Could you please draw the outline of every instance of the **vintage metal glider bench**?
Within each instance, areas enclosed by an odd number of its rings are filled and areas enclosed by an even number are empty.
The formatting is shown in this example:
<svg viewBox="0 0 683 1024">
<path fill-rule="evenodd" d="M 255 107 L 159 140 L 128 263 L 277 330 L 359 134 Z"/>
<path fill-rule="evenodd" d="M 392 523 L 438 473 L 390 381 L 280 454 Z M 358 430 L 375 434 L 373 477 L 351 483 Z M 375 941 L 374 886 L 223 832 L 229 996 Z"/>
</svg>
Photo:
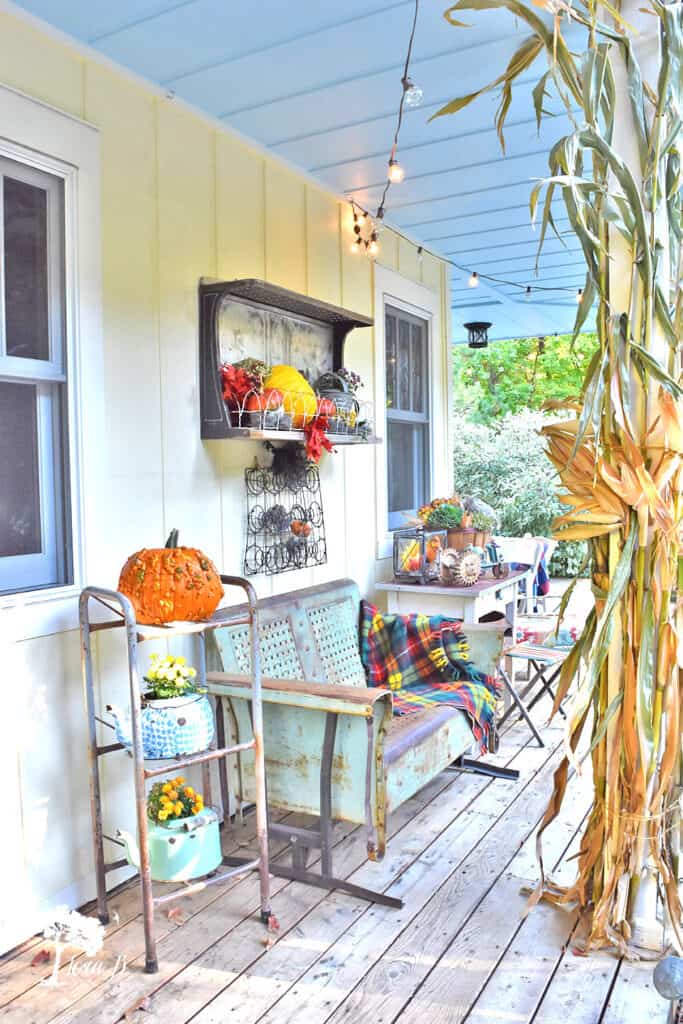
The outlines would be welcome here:
<svg viewBox="0 0 683 1024">
<path fill-rule="evenodd" d="M 334 888 L 386 905 L 401 906 L 401 900 L 335 878 L 332 861 L 332 821 L 339 820 L 366 826 L 368 856 L 376 861 L 385 854 L 387 815 L 450 765 L 467 771 L 480 766 L 466 757 L 475 743 L 466 713 L 452 706 L 429 707 L 406 716 L 392 718 L 392 696 L 388 691 L 367 687 L 358 644 L 360 594 L 354 582 L 342 580 L 265 599 L 259 605 L 263 682 L 264 741 L 268 807 L 313 815 L 319 820 L 316 828 L 300 828 L 270 821 L 269 836 L 286 840 L 292 845 L 292 865 L 270 862 L 271 873 L 330 889 Z M 214 655 L 222 670 L 207 672 L 208 691 L 217 698 L 217 743 L 225 747 L 226 715 L 230 717 L 235 742 L 250 734 L 250 659 L 248 630 L 239 626 L 216 631 Z M 496 622 L 467 627 L 472 661 L 480 670 L 495 674 L 503 645 L 503 626 Z M 238 800 L 250 802 L 254 799 L 253 752 L 239 754 L 235 782 Z M 224 762 L 220 762 L 222 805 L 228 808 L 232 787 Z M 320 872 L 306 869 L 310 849 L 320 850 Z M 516 778 L 516 773 L 491 767 L 489 773 Z M 227 863 L 239 864 L 240 858 L 226 858 Z"/>
</svg>

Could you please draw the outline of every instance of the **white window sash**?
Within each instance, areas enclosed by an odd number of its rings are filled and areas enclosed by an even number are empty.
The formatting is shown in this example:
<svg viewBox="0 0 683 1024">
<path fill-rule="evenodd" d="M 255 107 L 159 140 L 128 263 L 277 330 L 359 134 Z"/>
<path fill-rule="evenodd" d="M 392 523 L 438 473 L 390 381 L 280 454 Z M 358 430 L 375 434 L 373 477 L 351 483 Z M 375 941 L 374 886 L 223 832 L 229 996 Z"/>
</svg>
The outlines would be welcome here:
<svg viewBox="0 0 683 1024">
<path fill-rule="evenodd" d="M 428 322 L 428 390 L 429 396 L 428 423 L 429 441 L 428 490 L 430 495 L 451 493 L 452 477 L 450 430 L 450 405 L 449 360 L 447 345 L 447 328 L 440 294 L 379 264 L 375 264 L 375 410 L 378 436 L 386 438 L 387 428 L 385 344 L 385 307 L 389 306 Z M 385 446 L 381 444 L 375 448 L 377 559 L 390 558 L 393 550 L 393 533 L 388 527 L 388 484 Z"/>
<path fill-rule="evenodd" d="M 10 160 L 0 155 L 0 246 L 4 240 L 4 178 L 9 177 L 41 189 L 47 193 L 47 272 L 49 360 L 31 359 L 6 355 L 5 310 L 4 251 L 0 260 L 0 372 L 6 375 L 21 376 L 25 378 L 56 379 L 58 375 L 64 374 L 64 329 L 65 283 L 64 254 L 64 224 L 63 179 L 53 173 L 42 171 L 16 160 Z"/>
<path fill-rule="evenodd" d="M 103 403 L 91 399 L 103 385 L 101 206 L 100 186 L 101 170 L 100 136 L 97 128 L 9 87 L 0 85 L 0 122 L 3 126 L 0 142 L 0 156 L 57 176 L 63 180 L 64 208 L 64 264 L 66 300 L 62 375 L 68 378 L 68 387 L 62 386 L 62 401 L 69 444 L 65 457 L 71 489 L 65 504 L 67 528 L 72 539 L 72 584 L 0 595 L 0 634 L 15 641 L 78 628 L 78 594 L 86 579 L 106 579 L 105 556 L 102 551 L 101 528 L 105 497 L 101 447 L 105 429 Z M 18 366 L 18 377 L 25 380 L 25 369 Z M 87 495 L 88 517 L 84 514 Z"/>
<path fill-rule="evenodd" d="M 59 397 L 54 388 L 47 384 L 38 384 L 37 392 L 38 481 L 40 500 L 40 523 L 41 551 L 36 553 L 0 557 L 0 591 L 10 592 L 55 586 L 64 576 L 66 551 L 57 533 L 56 509 L 61 509 L 63 493 L 61 475 L 59 468 L 59 445 L 55 443 L 60 431 Z"/>
</svg>

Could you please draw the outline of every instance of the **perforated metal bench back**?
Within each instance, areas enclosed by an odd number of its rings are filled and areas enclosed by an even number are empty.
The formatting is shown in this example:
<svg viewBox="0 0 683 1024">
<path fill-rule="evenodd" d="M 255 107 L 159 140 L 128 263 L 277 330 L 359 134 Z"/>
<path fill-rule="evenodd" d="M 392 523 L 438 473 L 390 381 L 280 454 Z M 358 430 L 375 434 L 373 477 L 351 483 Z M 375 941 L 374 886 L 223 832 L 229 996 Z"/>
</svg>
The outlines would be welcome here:
<svg viewBox="0 0 683 1024">
<path fill-rule="evenodd" d="M 340 580 L 265 599 L 259 603 L 260 632 L 263 675 L 283 679 L 301 679 L 339 684 L 365 686 L 366 679 L 359 653 L 359 621 L 360 595 L 356 584 L 349 580 Z M 249 672 L 251 667 L 248 626 L 240 626 L 215 631 L 225 671 Z"/>
</svg>

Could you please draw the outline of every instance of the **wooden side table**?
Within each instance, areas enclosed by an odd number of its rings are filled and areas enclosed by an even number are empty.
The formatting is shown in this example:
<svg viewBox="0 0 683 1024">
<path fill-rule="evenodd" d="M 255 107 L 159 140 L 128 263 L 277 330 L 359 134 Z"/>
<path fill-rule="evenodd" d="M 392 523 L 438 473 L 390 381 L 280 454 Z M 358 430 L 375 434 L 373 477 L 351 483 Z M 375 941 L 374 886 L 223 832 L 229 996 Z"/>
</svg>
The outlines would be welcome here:
<svg viewBox="0 0 683 1024">
<path fill-rule="evenodd" d="M 422 613 L 429 615 L 442 615 L 460 620 L 467 624 L 477 623 L 482 616 L 495 609 L 500 600 L 505 601 L 505 613 L 512 630 L 513 643 L 516 639 L 518 594 L 520 582 L 525 579 L 531 580 L 531 570 L 527 569 L 512 572 L 504 579 L 482 578 L 470 587 L 447 586 L 438 584 L 416 584 L 391 581 L 376 584 L 376 589 L 387 594 L 388 612 L 400 614 Z"/>
</svg>

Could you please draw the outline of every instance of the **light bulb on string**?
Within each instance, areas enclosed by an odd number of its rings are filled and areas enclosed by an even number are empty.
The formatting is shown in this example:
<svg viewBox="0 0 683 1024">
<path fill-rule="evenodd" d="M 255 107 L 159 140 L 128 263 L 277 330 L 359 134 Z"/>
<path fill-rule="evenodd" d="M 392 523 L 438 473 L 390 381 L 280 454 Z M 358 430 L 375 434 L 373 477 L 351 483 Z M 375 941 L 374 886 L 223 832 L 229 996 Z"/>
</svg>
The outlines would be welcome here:
<svg viewBox="0 0 683 1024">
<path fill-rule="evenodd" d="M 525 293 L 524 297 L 526 301 L 531 301 L 532 295 L 532 291 L 531 286 L 526 286 Z"/>
<path fill-rule="evenodd" d="M 378 255 L 379 251 L 379 247 L 377 239 L 377 232 L 373 231 L 371 235 L 370 240 L 368 244 L 368 252 L 370 256 L 374 256 Z"/>
<path fill-rule="evenodd" d="M 471 273 L 468 282 L 468 286 L 471 288 L 475 288 L 479 286 L 479 279 L 478 275 L 476 271 Z"/>
<path fill-rule="evenodd" d="M 360 236 L 356 236 L 350 246 L 350 252 L 355 255 L 360 253 L 362 248 Z"/>
<path fill-rule="evenodd" d="M 577 304 L 579 304 L 582 302 L 584 293 L 583 289 L 579 289 L 577 293 L 576 300 Z"/>
<path fill-rule="evenodd" d="M 393 184 L 400 184 L 405 179 L 405 172 L 403 168 L 393 156 L 389 161 L 388 170 L 388 180 Z"/>
<path fill-rule="evenodd" d="M 421 103 L 423 98 L 423 91 L 421 87 L 416 85 L 409 79 L 404 79 L 405 105 L 410 108 L 418 107 Z"/>
</svg>

